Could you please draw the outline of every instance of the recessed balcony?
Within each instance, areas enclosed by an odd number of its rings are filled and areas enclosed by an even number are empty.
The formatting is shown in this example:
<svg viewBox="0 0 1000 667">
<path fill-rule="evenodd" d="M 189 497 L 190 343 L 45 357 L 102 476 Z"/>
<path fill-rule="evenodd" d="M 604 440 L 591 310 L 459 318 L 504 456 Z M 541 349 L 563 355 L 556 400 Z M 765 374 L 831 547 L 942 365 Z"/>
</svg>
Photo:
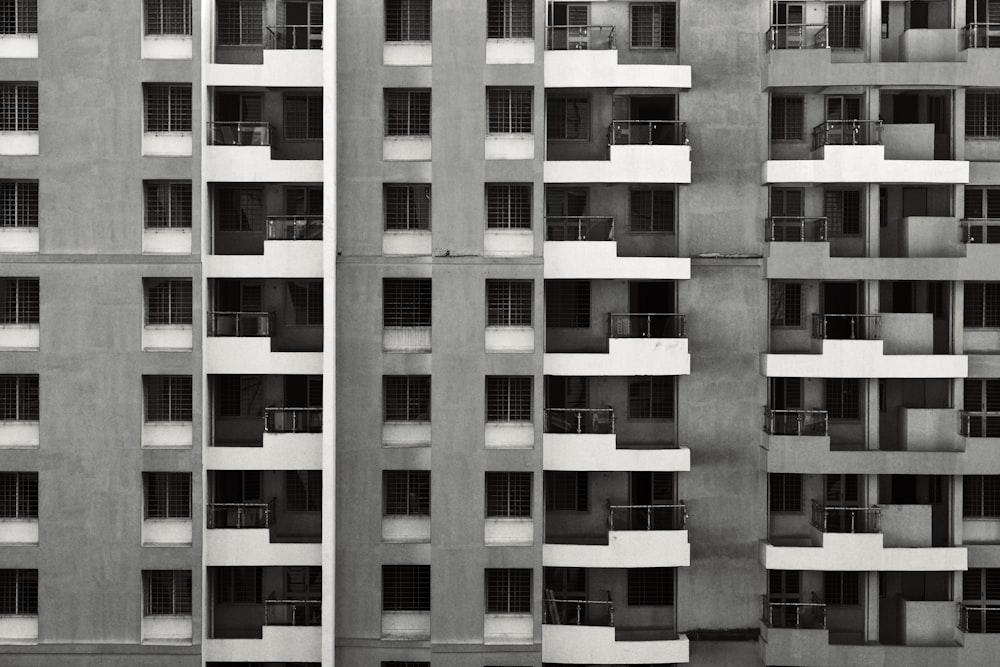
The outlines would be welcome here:
<svg viewBox="0 0 1000 667">
<path fill-rule="evenodd" d="M 608 145 L 603 154 L 580 159 L 554 159 L 551 155 L 547 157 L 543 169 L 545 183 L 691 183 L 691 150 L 687 136 L 686 122 L 676 120 L 615 120 L 607 127 Z"/>
<path fill-rule="evenodd" d="M 323 181 L 321 150 L 306 149 L 308 144 L 321 145 L 321 141 L 298 142 L 303 146 L 290 146 L 285 142 L 274 142 L 271 124 L 263 121 L 211 121 L 207 123 L 206 145 L 203 149 L 203 177 L 209 182 L 319 182 Z"/>
<path fill-rule="evenodd" d="M 232 211 L 220 205 L 217 217 L 230 221 L 235 214 L 241 222 L 239 228 L 224 227 L 217 219 L 213 239 L 213 254 L 205 258 L 206 274 L 229 278 L 290 277 L 309 277 L 318 278 L 322 276 L 323 217 L 318 215 L 271 215 L 255 220 L 243 210 Z M 263 256 L 247 262 L 246 255 Z M 319 188 L 298 188 L 317 192 Z"/>
<path fill-rule="evenodd" d="M 685 316 L 677 313 L 608 313 L 607 352 L 545 352 L 543 364 L 545 374 L 557 376 L 585 376 L 685 375 L 690 373 L 690 360 L 685 328 Z M 563 340 L 569 335 L 551 327 L 547 334 L 547 350 L 558 349 L 567 347 Z M 577 347 L 570 342 L 568 348 Z"/>
<path fill-rule="evenodd" d="M 319 406 L 322 401 L 322 376 L 309 374 L 280 375 L 236 374 L 209 375 L 213 447 L 258 448 L 271 441 L 276 452 L 287 446 L 286 456 L 308 456 L 308 451 L 321 442 L 323 411 Z M 278 464 L 274 469 L 285 469 L 289 466 Z M 232 469 L 244 469 L 246 465 L 234 465 Z"/>
<path fill-rule="evenodd" d="M 626 250 L 633 245 L 632 240 L 621 239 L 627 246 L 621 247 L 616 236 L 615 218 L 608 216 L 546 216 L 546 240 L 544 244 L 544 278 L 552 279 L 690 279 L 690 258 L 663 256 L 636 256 Z M 656 235 L 647 234 L 642 240 L 648 243 L 657 241 Z"/>
</svg>

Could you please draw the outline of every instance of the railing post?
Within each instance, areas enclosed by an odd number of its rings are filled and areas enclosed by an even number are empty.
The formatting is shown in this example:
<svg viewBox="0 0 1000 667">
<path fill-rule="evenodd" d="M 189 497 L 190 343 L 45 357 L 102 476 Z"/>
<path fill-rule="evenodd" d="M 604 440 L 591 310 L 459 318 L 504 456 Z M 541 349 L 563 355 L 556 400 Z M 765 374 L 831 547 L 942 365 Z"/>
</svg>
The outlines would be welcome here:
<svg viewBox="0 0 1000 667">
<path fill-rule="evenodd" d="M 652 527 L 652 523 L 653 507 L 647 507 L 646 510 L 647 518 L 647 522 L 646 520 L 647 525 L 646 530 L 651 532 Z"/>
<path fill-rule="evenodd" d="M 615 413 L 612 409 L 611 414 L 611 421 L 610 419 L 611 433 L 614 434 L 615 432 Z"/>
<path fill-rule="evenodd" d="M 297 426 L 297 418 L 298 410 L 291 410 L 291 422 L 292 426 L 291 429 L 291 433 L 298 433 Z"/>
<path fill-rule="evenodd" d="M 646 316 L 646 337 L 651 339 L 652 335 L 651 330 L 651 325 L 652 315 L 648 314 Z"/>
<path fill-rule="evenodd" d="M 805 242 L 805 219 L 803 218 L 799 220 L 800 234 L 800 242 Z"/>
<path fill-rule="evenodd" d="M 582 433 L 582 426 L 583 416 L 581 411 L 577 411 L 576 415 L 577 425 L 577 432 L 578 434 Z"/>
</svg>

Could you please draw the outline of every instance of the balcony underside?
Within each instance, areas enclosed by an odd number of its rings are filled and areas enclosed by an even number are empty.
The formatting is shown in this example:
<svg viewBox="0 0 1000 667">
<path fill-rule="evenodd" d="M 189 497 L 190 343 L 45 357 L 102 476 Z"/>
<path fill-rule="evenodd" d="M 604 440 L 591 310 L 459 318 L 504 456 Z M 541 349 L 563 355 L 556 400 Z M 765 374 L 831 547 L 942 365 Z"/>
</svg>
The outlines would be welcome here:
<svg viewBox="0 0 1000 667">
<path fill-rule="evenodd" d="M 670 448 L 617 448 L 617 438 L 616 434 L 564 433 L 545 433 L 543 437 L 543 470 L 570 471 L 690 471 L 690 449 L 686 447 Z"/>
<path fill-rule="evenodd" d="M 965 244 L 955 250 L 964 250 L 966 256 L 946 257 L 830 257 L 830 242 L 770 242 L 764 268 L 768 279 L 869 280 L 993 280 L 996 275 L 995 267 L 1000 258 L 1000 244 Z M 954 236 L 958 236 L 957 222 Z"/>
<path fill-rule="evenodd" d="M 908 572 L 961 571 L 968 569 L 968 553 L 965 547 L 884 547 L 882 533 L 853 534 L 843 533 L 820 533 L 822 546 L 778 546 L 762 540 L 760 544 L 760 563 L 769 570 L 838 571 L 885 571 Z"/>
<path fill-rule="evenodd" d="M 909 354 L 885 354 L 882 340 L 823 340 L 821 354 L 781 354 L 761 353 L 760 358 L 761 374 L 767 377 L 843 378 L 963 378 L 968 376 L 968 356 L 961 355 Z"/>
<path fill-rule="evenodd" d="M 642 641 L 632 641 L 616 640 L 616 628 L 599 626 L 542 624 L 542 661 L 569 664 L 636 664 L 689 663 L 689 648 L 687 636 L 681 634 L 675 639 L 666 639 Z"/>
<path fill-rule="evenodd" d="M 911 183 L 934 184 L 959 184 L 968 183 L 970 178 L 970 165 L 969 161 L 943 160 L 888 160 L 885 156 L 885 147 L 877 145 L 861 145 L 855 146 L 827 145 L 814 152 L 816 159 L 804 160 L 766 160 L 762 167 L 762 184 L 823 183 L 861 183 L 902 184 Z"/>
<path fill-rule="evenodd" d="M 620 64 L 618 50 L 547 50 L 544 55 L 544 84 L 546 88 L 579 88 L 604 87 L 608 88 L 637 87 L 687 89 L 691 88 L 691 67 L 686 65 Z"/>
</svg>

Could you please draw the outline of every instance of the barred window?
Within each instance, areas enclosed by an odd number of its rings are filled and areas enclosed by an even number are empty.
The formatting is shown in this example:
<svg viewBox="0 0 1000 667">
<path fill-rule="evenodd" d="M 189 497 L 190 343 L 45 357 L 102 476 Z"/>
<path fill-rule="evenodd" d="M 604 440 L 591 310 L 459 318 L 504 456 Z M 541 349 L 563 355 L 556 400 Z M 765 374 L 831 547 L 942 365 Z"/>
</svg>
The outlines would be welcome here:
<svg viewBox="0 0 1000 667">
<path fill-rule="evenodd" d="M 494 472 L 486 471 L 485 476 L 486 502 L 486 517 L 531 517 L 532 472 Z"/>
<path fill-rule="evenodd" d="M 431 278 L 383 278 L 383 327 L 431 327 L 432 305 Z"/>
<path fill-rule="evenodd" d="M 39 200 L 38 196 L 39 188 L 38 181 L 11 181 L 0 181 L 0 227 L 38 227 L 39 211 Z"/>
<path fill-rule="evenodd" d="M 971 568 L 963 573 L 962 601 L 967 602 L 973 602 L 1000 601 L 1000 568 Z"/>
<path fill-rule="evenodd" d="M 966 281 L 964 289 L 964 328 L 993 328 L 1000 327 L 1000 283 L 994 282 L 976 282 Z"/>
<path fill-rule="evenodd" d="M 487 87 L 487 133 L 532 133 L 532 100 L 533 90 L 529 87 Z"/>
<path fill-rule="evenodd" d="M 964 192 L 964 219 L 1000 219 L 1000 188 L 975 188 L 966 186 Z"/>
<path fill-rule="evenodd" d="M 828 46 L 832 48 L 859 49 L 862 43 L 861 30 L 862 4 L 858 3 L 827 3 Z"/>
<path fill-rule="evenodd" d="M 430 484 L 431 474 L 428 470 L 384 470 L 383 475 L 383 514 L 387 516 L 400 515 L 413 516 L 430 515 L 431 488 Z"/>
<path fill-rule="evenodd" d="M 323 300 L 323 280 L 286 280 L 287 298 L 286 323 L 299 326 L 322 326 L 324 313 Z"/>
<path fill-rule="evenodd" d="M 531 421 L 532 415 L 532 376 L 486 376 L 486 422 L 507 421 Z"/>
<path fill-rule="evenodd" d="M 530 184 L 513 184 L 487 183 L 486 189 L 487 229 L 530 229 L 532 216 L 532 188 Z"/>
<path fill-rule="evenodd" d="M 545 284 L 545 305 L 546 327 L 553 328 L 589 328 L 591 323 L 591 286 L 589 280 L 547 280 Z"/>
<path fill-rule="evenodd" d="M 833 236 L 856 236 L 860 234 L 861 224 L 861 198 L 859 190 L 826 190 L 824 194 L 824 214 L 828 219 L 828 235 Z"/>
<path fill-rule="evenodd" d="M 858 419 L 860 415 L 860 391 L 859 380 L 854 378 L 827 378 L 825 382 L 826 408 L 830 419 Z"/>
<path fill-rule="evenodd" d="M 630 44 L 632 48 L 642 48 L 675 49 L 677 36 L 676 23 L 676 3 L 631 4 Z"/>
<path fill-rule="evenodd" d="M 37 0 L 0 0 L 0 35 L 23 34 L 37 34 Z"/>
<path fill-rule="evenodd" d="M 265 219 L 264 210 L 264 194 L 261 189 L 251 188 L 221 188 L 216 192 L 218 231 L 231 232 L 263 231 Z"/>
<path fill-rule="evenodd" d="M 674 568 L 656 567 L 658 568 L 631 568 L 627 570 L 627 605 L 632 606 L 668 606 L 674 604 Z"/>
<path fill-rule="evenodd" d="M 144 185 L 145 199 L 145 213 L 144 222 L 146 228 L 192 228 L 192 185 L 190 181 L 182 182 L 145 181 Z"/>
<path fill-rule="evenodd" d="M 39 421 L 39 375 L 0 375 L 0 421 Z"/>
<path fill-rule="evenodd" d="M 430 565 L 382 565 L 382 611 L 430 611 Z"/>
<path fill-rule="evenodd" d="M 487 308 L 487 326 L 532 326 L 533 286 L 532 280 L 487 279 L 486 284 Z"/>
<path fill-rule="evenodd" d="M 431 89 L 386 89 L 384 93 L 385 113 L 385 136 L 429 136 L 431 127 Z"/>
<path fill-rule="evenodd" d="M 964 434 L 970 437 L 1000 437 L 1000 379 L 981 379 L 965 378 L 964 383 L 964 408 L 966 422 L 964 430 Z"/>
<path fill-rule="evenodd" d="M 218 0 L 216 7 L 217 33 L 217 45 L 222 46 L 263 46 L 263 9 L 264 3 L 260 0 Z"/>
<path fill-rule="evenodd" d="M 192 11 L 191 0 L 145 0 L 145 35 L 192 35 Z"/>
<path fill-rule="evenodd" d="M 981 138 L 1000 138 L 1000 91 L 990 90 L 992 91 L 967 91 L 966 96 L 966 116 L 965 127 L 966 137 Z"/>
<path fill-rule="evenodd" d="M 146 325 L 190 325 L 192 321 L 192 279 L 145 279 L 144 283 L 146 295 Z"/>
<path fill-rule="evenodd" d="M 657 188 L 642 188 L 630 189 L 629 194 L 630 211 L 629 220 L 630 231 L 637 232 L 654 232 L 671 234 L 675 233 L 675 190 L 671 188 L 655 187 Z"/>
<path fill-rule="evenodd" d="M 285 472 L 286 502 L 287 510 L 295 512 L 320 512 L 322 508 L 322 470 L 294 471 L 290 470 Z"/>
<path fill-rule="evenodd" d="M 385 42 L 422 41 L 431 41 L 431 23 L 432 13 L 431 0 L 385 0 Z"/>
<path fill-rule="evenodd" d="M 216 377 L 217 415 L 221 417 L 262 417 L 265 401 L 263 380 L 260 376 L 252 375 L 221 375 Z"/>
<path fill-rule="evenodd" d="M 260 604 L 262 600 L 262 580 L 263 568 L 257 567 L 236 566 L 234 567 L 221 567 L 211 568 L 213 575 L 216 602 L 223 604 L 235 603 L 240 604 Z"/>
<path fill-rule="evenodd" d="M 794 96 L 774 95 L 771 101 L 771 141 L 802 141 L 804 136 L 804 98 L 800 96 Z"/>
<path fill-rule="evenodd" d="M 529 568 L 486 568 L 485 573 L 485 594 L 486 602 L 485 609 L 486 613 L 521 613 L 526 614 L 531 612 L 532 584 L 533 571 Z"/>
<path fill-rule="evenodd" d="M 38 615 L 38 569 L 0 569 L 0 615 Z"/>
<path fill-rule="evenodd" d="M 492 39 L 515 38 L 533 38 L 533 0 L 487 0 L 487 37 Z"/>
<path fill-rule="evenodd" d="M 393 660 L 389 661 L 380 661 L 380 667 L 431 667 L 431 663 L 428 661 L 398 661 Z"/>
<path fill-rule="evenodd" d="M 287 95 L 284 99 L 284 130 L 286 139 L 297 140 L 321 140 L 323 136 L 323 98 L 321 94 L 311 95 Z"/>
<path fill-rule="evenodd" d="M 802 327 L 802 284 L 797 282 L 771 281 L 770 286 L 770 325 L 776 327 Z"/>
<path fill-rule="evenodd" d="M 38 472 L 0 472 L 0 518 L 38 518 Z"/>
<path fill-rule="evenodd" d="M 39 278 L 0 278 L 0 320 L 0 324 L 18 324 L 23 325 L 39 323 Z"/>
<path fill-rule="evenodd" d="M 769 508 L 771 512 L 793 512 L 797 513 L 802 511 L 802 480 L 800 474 L 782 473 L 770 473 L 768 477 L 769 497 Z"/>
<path fill-rule="evenodd" d="M 143 482 L 145 494 L 145 518 L 165 519 L 170 518 L 191 518 L 191 473 L 181 472 L 143 472 Z"/>
<path fill-rule="evenodd" d="M 628 385 L 629 394 L 628 415 L 629 419 L 672 419 L 674 415 L 674 384 L 675 380 L 673 376 L 652 376 L 630 379 Z"/>
<path fill-rule="evenodd" d="M 589 479 L 588 472 L 545 471 L 544 476 L 545 506 L 547 510 L 562 511 L 587 512 L 589 507 Z"/>
<path fill-rule="evenodd" d="M 190 570 L 143 570 L 144 596 L 143 616 L 180 615 L 190 615 L 192 611 L 192 575 Z"/>
<path fill-rule="evenodd" d="M 385 184 L 383 188 L 384 220 L 386 230 L 430 230 L 431 196 L 431 184 Z"/>
<path fill-rule="evenodd" d="M 969 518 L 1000 518 L 1000 475 L 965 475 L 963 482 L 963 516 Z"/>
<path fill-rule="evenodd" d="M 192 421 L 192 381 L 191 376 L 156 375 L 158 376 L 144 376 L 146 407 L 146 422 L 175 421 Z"/>
<path fill-rule="evenodd" d="M 145 99 L 145 132 L 191 132 L 192 126 L 192 89 L 190 84 L 146 83 L 144 87 Z"/>
<path fill-rule="evenodd" d="M 551 97 L 547 100 L 546 113 L 546 134 L 548 140 L 589 140 L 591 135 L 591 124 L 590 101 L 588 97 Z"/>
<path fill-rule="evenodd" d="M 829 605 L 836 605 L 853 606 L 859 604 L 859 572 L 828 571 L 823 573 L 824 589 L 824 602 Z"/>
<path fill-rule="evenodd" d="M 383 377 L 384 403 L 384 421 L 430 421 L 431 375 L 387 375 Z"/>
<path fill-rule="evenodd" d="M 5 83 L 0 85 L 0 131 L 21 131 L 38 132 L 38 83 Z"/>
</svg>

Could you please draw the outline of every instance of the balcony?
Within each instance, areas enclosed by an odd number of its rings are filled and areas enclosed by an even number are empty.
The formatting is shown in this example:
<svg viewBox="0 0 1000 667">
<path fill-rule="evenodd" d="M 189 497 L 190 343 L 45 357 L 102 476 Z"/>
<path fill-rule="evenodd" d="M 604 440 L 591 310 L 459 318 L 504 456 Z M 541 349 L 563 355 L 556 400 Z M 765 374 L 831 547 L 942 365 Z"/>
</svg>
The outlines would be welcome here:
<svg viewBox="0 0 1000 667">
<path fill-rule="evenodd" d="M 206 180 L 212 182 L 322 182 L 322 140 L 287 141 L 278 139 L 281 131 L 272 131 L 271 123 L 264 121 L 228 121 L 215 120 L 207 122 L 206 145 L 203 150 L 203 173 Z M 279 93 L 262 94 L 264 109 L 271 114 L 271 108 L 284 103 L 272 98 Z"/>
<path fill-rule="evenodd" d="M 608 317 L 607 352 L 546 352 L 543 363 L 545 375 L 568 376 L 582 376 L 685 375 L 690 373 L 690 359 L 684 325 L 684 315 L 673 313 L 634 313 L 620 314 L 610 313 Z M 565 347 L 551 328 L 547 333 L 547 350 Z"/>
<path fill-rule="evenodd" d="M 318 566 L 256 567 L 234 566 L 208 567 L 207 585 L 219 592 L 209 600 L 207 635 L 209 639 L 268 639 L 266 629 L 272 629 L 272 635 L 285 634 L 285 639 L 293 641 L 297 633 L 280 633 L 281 628 L 319 627 L 321 623 L 320 570 Z M 233 588 L 234 581 L 246 581 L 245 588 Z M 248 596 L 250 600 L 229 599 L 237 596 Z M 268 591 L 267 597 L 263 596 L 262 591 Z"/>
<path fill-rule="evenodd" d="M 607 216 L 546 216 L 546 238 L 544 246 L 544 278 L 552 279 L 690 279 L 690 259 L 670 256 L 639 256 L 635 251 L 639 242 L 658 249 L 662 255 L 676 255 L 676 235 L 637 234 L 631 235 L 618 231 L 616 237 L 615 218 Z"/>
</svg>

